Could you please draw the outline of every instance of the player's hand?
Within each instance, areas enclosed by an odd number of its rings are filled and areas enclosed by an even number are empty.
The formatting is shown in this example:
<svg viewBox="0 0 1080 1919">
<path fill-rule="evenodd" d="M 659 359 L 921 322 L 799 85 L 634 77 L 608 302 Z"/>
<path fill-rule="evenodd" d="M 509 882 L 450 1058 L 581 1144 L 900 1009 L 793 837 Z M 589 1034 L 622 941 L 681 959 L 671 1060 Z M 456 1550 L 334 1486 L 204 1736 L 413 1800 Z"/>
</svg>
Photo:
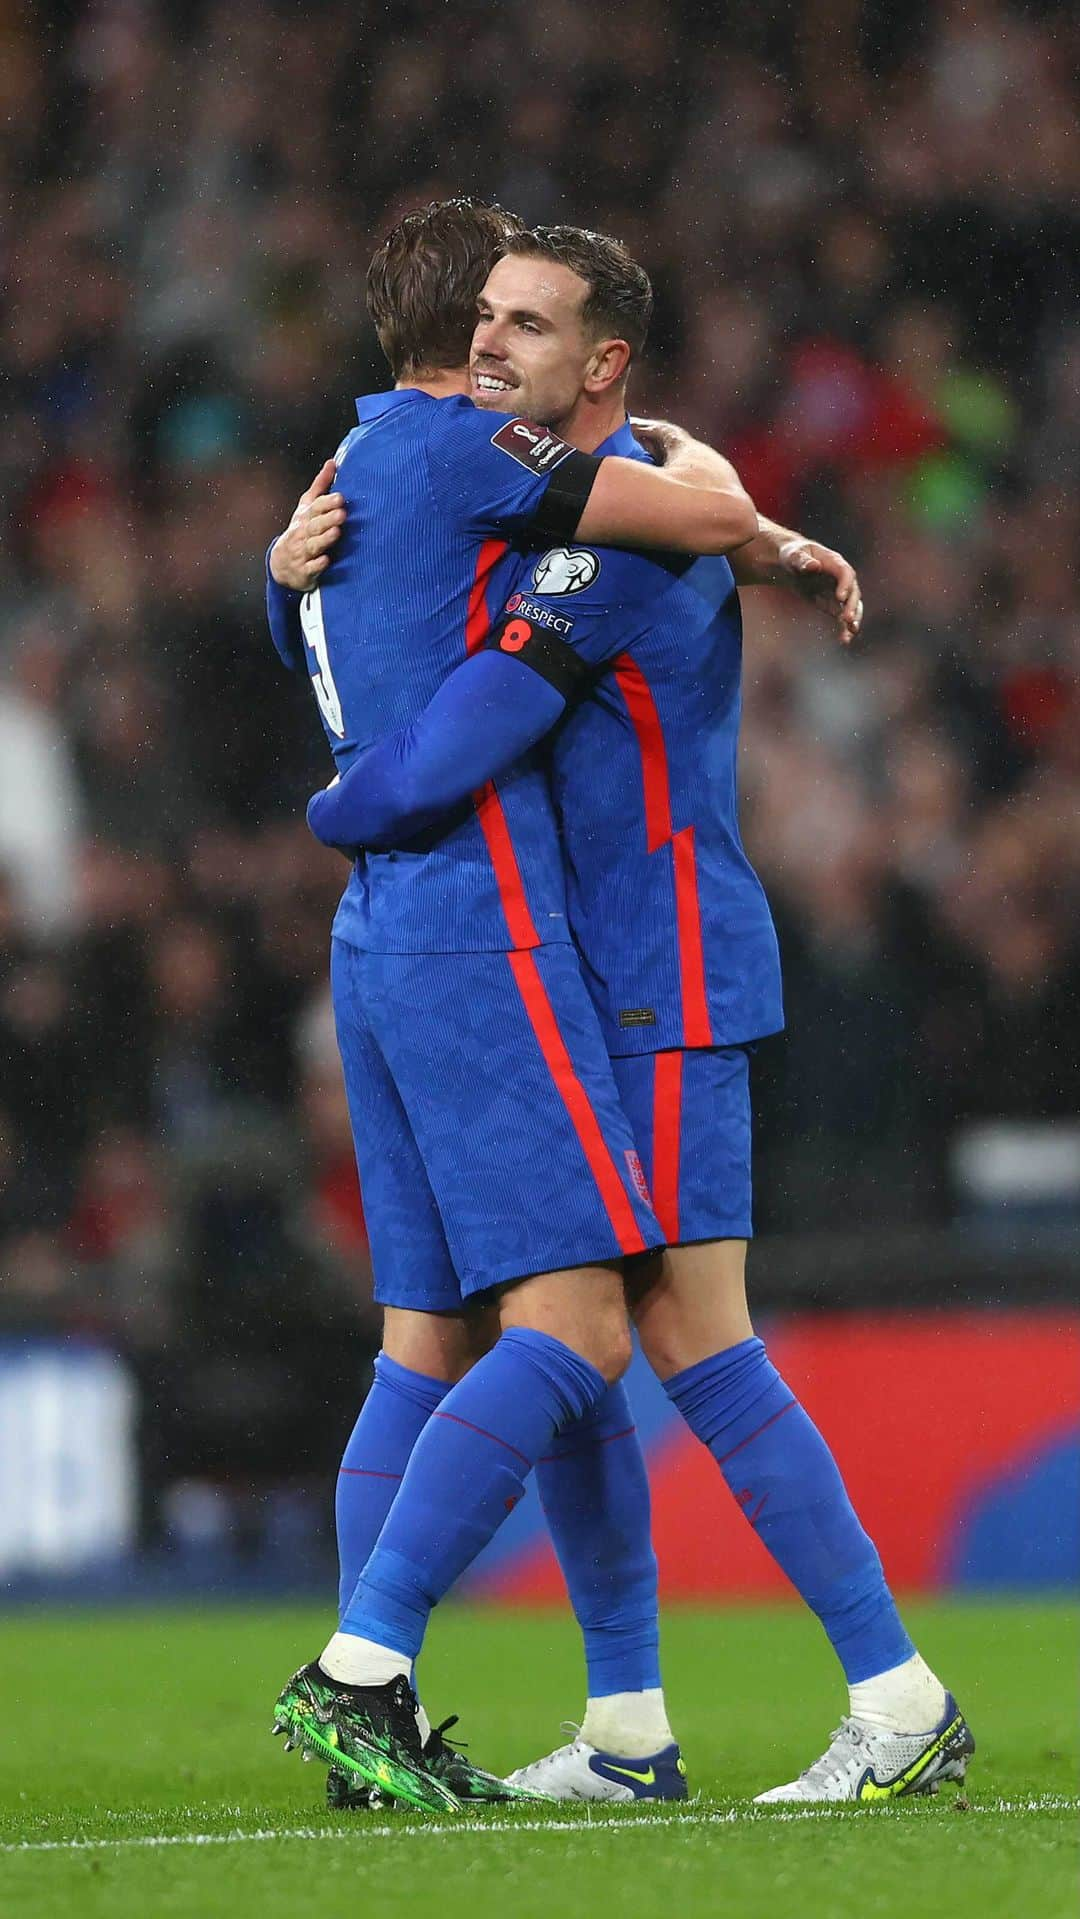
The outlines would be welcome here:
<svg viewBox="0 0 1080 1919">
<path fill-rule="evenodd" d="M 691 444 L 691 436 L 682 428 L 672 423 L 651 419 L 632 417 L 630 423 L 635 437 L 658 466 L 665 466 L 677 452 Z"/>
<path fill-rule="evenodd" d="M 339 538 L 346 516 L 343 496 L 329 491 L 336 474 L 335 461 L 327 460 L 309 487 L 300 497 L 288 528 L 271 547 L 269 562 L 271 575 L 280 586 L 302 593 L 310 592 L 329 565 L 331 557 L 329 550 Z"/>
<path fill-rule="evenodd" d="M 778 557 L 794 588 L 837 626 L 839 638 L 843 644 L 850 644 L 860 631 L 863 618 L 863 601 L 855 570 L 840 553 L 810 539 L 792 539 L 781 545 Z"/>
</svg>

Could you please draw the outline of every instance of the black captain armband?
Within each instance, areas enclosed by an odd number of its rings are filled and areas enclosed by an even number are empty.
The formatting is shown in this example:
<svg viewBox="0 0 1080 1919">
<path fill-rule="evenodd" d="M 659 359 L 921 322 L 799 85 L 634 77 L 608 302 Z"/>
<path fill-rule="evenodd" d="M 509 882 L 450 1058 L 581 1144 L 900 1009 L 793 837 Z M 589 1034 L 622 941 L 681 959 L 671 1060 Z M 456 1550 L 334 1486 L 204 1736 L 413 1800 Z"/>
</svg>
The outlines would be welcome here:
<svg viewBox="0 0 1080 1919">
<path fill-rule="evenodd" d="M 601 463 L 600 457 L 574 449 L 562 458 L 552 472 L 545 492 L 529 522 L 530 537 L 538 544 L 566 544 L 572 542 L 597 476 Z"/>
<path fill-rule="evenodd" d="M 507 613 L 491 631 L 486 650 L 499 651 L 519 659 L 550 684 L 570 706 L 589 696 L 595 683 L 594 672 L 568 642 L 520 612 Z"/>
</svg>

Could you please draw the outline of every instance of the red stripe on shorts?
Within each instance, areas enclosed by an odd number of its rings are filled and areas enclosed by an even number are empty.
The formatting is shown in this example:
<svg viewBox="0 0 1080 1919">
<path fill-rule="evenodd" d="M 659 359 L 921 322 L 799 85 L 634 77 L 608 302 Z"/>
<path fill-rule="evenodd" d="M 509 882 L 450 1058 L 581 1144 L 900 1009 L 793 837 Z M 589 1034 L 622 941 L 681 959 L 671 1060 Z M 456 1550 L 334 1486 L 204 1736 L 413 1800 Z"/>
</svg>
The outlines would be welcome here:
<svg viewBox="0 0 1080 1919">
<path fill-rule="evenodd" d="M 676 1244 L 679 1239 L 679 1204 L 682 1082 L 683 1055 L 680 1050 L 658 1052 L 654 1057 L 654 1095 L 652 1175 L 651 1187 L 655 1212 L 668 1244 Z"/>
<path fill-rule="evenodd" d="M 578 1076 L 558 1024 L 557 1018 L 534 958 L 530 952 L 514 952 L 507 955 L 520 995 L 549 1070 L 572 1122 L 620 1248 L 625 1255 L 645 1251 L 645 1242 L 631 1203 L 584 1085 Z"/>
</svg>

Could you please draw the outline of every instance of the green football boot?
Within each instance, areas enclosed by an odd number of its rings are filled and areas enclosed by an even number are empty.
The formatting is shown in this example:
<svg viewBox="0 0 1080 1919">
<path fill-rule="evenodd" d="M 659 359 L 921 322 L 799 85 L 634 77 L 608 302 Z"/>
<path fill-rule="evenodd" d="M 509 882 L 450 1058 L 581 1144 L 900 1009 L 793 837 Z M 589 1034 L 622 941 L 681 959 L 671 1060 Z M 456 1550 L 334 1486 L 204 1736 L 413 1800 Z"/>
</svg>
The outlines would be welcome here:
<svg viewBox="0 0 1080 1919">
<path fill-rule="evenodd" d="M 529 1802 L 548 1802 L 548 1795 L 534 1790 L 518 1788 L 490 1773 L 473 1765 L 445 1734 L 458 1721 L 455 1714 L 431 1730 L 421 1750 L 425 1767 L 450 1790 L 461 1804 Z M 353 1777 L 333 1766 L 327 1777 L 326 1795 L 328 1810 L 353 1812 L 386 1810 L 386 1803 L 379 1790 L 359 1785 Z"/>
<path fill-rule="evenodd" d="M 527 1802 L 548 1802 L 548 1795 L 531 1789 L 518 1787 L 472 1764 L 456 1744 L 446 1739 L 447 1730 L 458 1723 L 458 1715 L 452 1715 L 438 1726 L 433 1728 L 423 1746 L 424 1765 L 464 1804 Z"/>
<path fill-rule="evenodd" d="M 354 1812 L 365 1811 L 380 1812 L 393 1809 L 393 1802 L 386 1802 L 378 1790 L 355 1783 L 351 1777 L 333 1765 L 326 1775 L 326 1800 L 328 1811 Z"/>
<path fill-rule="evenodd" d="M 298 1746 L 346 1776 L 354 1786 L 377 1790 L 381 1796 L 426 1811 L 459 1811 L 460 1803 L 455 1793 L 426 1765 L 416 1722 L 416 1698 L 403 1675 L 381 1686 L 352 1686 L 333 1680 L 315 1661 L 299 1670 L 284 1688 L 276 1703 L 274 1733 L 285 1733 L 287 1751 Z"/>
</svg>

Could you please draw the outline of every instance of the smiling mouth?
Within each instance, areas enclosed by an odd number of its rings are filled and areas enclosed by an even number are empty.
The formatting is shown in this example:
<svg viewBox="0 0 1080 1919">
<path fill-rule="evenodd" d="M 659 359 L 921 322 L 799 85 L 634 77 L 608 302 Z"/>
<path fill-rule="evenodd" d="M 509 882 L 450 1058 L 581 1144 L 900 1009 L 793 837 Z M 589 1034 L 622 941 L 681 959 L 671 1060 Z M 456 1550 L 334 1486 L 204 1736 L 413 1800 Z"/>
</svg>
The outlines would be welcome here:
<svg viewBox="0 0 1080 1919">
<path fill-rule="evenodd" d="M 487 395 L 502 395 L 513 391 L 516 383 L 486 370 L 476 369 L 473 374 L 473 382 L 478 392 Z"/>
</svg>

